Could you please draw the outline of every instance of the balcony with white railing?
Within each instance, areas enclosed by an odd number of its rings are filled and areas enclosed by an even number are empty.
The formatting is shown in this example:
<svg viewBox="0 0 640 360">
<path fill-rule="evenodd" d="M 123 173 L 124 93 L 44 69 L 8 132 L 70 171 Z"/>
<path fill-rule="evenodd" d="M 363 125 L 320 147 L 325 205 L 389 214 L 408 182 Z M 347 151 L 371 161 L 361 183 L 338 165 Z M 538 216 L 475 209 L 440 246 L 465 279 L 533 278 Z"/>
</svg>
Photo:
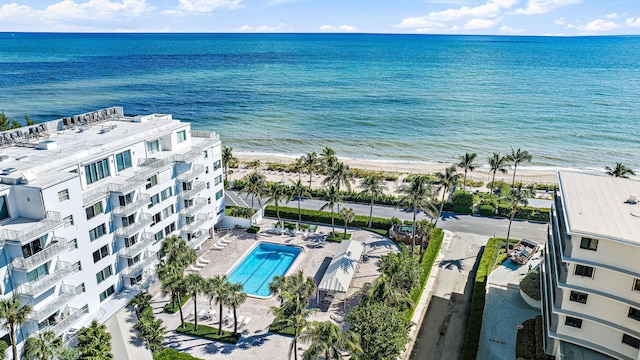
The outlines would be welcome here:
<svg viewBox="0 0 640 360">
<path fill-rule="evenodd" d="M 12 267 L 17 270 L 21 270 L 27 272 L 41 265 L 62 253 L 68 250 L 69 247 L 66 238 L 54 237 L 49 245 L 39 252 L 34 254 L 31 256 L 26 258 L 22 257 L 17 257 L 12 260 Z"/>
<path fill-rule="evenodd" d="M 192 183 L 191 189 L 186 190 L 182 190 L 178 195 L 179 199 L 189 199 L 194 197 L 198 194 L 203 190 L 205 189 L 206 185 L 204 182 L 200 181 L 196 181 Z"/>
<path fill-rule="evenodd" d="M 200 232 L 199 233 L 197 237 L 193 237 L 187 242 L 190 247 L 195 249 L 202 245 L 209 237 L 209 233 L 207 230 L 203 229 L 198 229 L 196 233 Z"/>
<path fill-rule="evenodd" d="M 75 288 L 69 285 L 62 285 L 60 293 L 56 298 L 49 302 L 40 310 L 32 312 L 28 315 L 28 319 L 35 322 L 40 323 L 61 309 L 65 306 L 71 301 L 78 296 L 78 294 Z"/>
<path fill-rule="evenodd" d="M 152 234 L 148 233 L 143 233 L 135 244 L 131 246 L 122 248 L 118 250 L 118 255 L 127 258 L 132 258 L 134 257 L 153 243 L 155 239 Z"/>
<path fill-rule="evenodd" d="M 147 178 L 144 173 L 136 173 L 134 176 L 128 179 L 123 183 L 118 184 L 114 183 L 108 184 L 108 191 L 115 193 L 125 194 L 129 193 L 138 188 L 147 184 L 148 182 Z"/>
<path fill-rule="evenodd" d="M 191 170 L 187 172 L 181 174 L 177 176 L 177 180 L 179 181 L 186 182 L 190 181 L 194 179 L 205 172 L 205 166 L 196 164 L 193 164 Z"/>
<path fill-rule="evenodd" d="M 191 222 L 190 223 L 183 226 L 181 230 L 186 233 L 192 233 L 194 232 L 205 224 L 209 219 L 209 215 L 200 213 L 196 215 L 195 219 Z"/>
<path fill-rule="evenodd" d="M 179 214 L 185 216 L 191 216 L 195 214 L 195 213 L 203 208 L 207 205 L 207 200 L 204 198 L 196 198 L 191 206 L 187 207 L 184 208 L 179 211 Z"/>
<path fill-rule="evenodd" d="M 146 205 L 150 203 L 150 196 L 147 194 L 139 194 L 138 199 L 129 204 L 123 206 L 119 206 L 113 209 L 112 212 L 114 215 L 121 216 L 128 216 L 141 209 Z"/>
<path fill-rule="evenodd" d="M 143 260 L 140 261 L 126 268 L 122 271 L 122 275 L 129 277 L 135 277 L 143 273 L 145 269 L 149 268 L 155 263 L 159 261 L 156 253 L 148 253 L 147 257 Z"/>
<path fill-rule="evenodd" d="M 116 235 L 122 237 L 130 237 L 136 234 L 144 229 L 149 226 L 153 222 L 150 214 L 142 213 L 137 222 L 134 223 L 126 227 L 121 227 L 116 230 Z"/>
<path fill-rule="evenodd" d="M 19 294 L 35 298 L 59 283 L 61 281 L 72 274 L 76 273 L 80 270 L 72 268 L 69 263 L 63 262 L 58 262 L 57 268 L 47 275 L 31 282 L 25 283 L 20 285 L 17 290 Z"/>
<path fill-rule="evenodd" d="M 139 291 L 141 292 L 147 290 L 151 285 L 157 281 L 157 276 L 155 275 L 150 273 L 150 274 L 143 275 L 142 280 L 137 283 L 134 285 L 130 285 L 130 281 L 127 279 L 123 279 L 123 283 L 127 284 L 128 285 L 123 285 L 127 288 Z"/>
<path fill-rule="evenodd" d="M 94 203 L 103 198 L 106 198 L 108 194 L 108 187 L 107 185 L 103 185 L 84 192 L 82 196 L 84 205 L 90 205 Z"/>
<path fill-rule="evenodd" d="M 22 245 L 34 239 L 42 236 L 56 228 L 63 225 L 61 213 L 53 211 L 47 211 L 45 219 L 38 220 L 23 218 L 17 218 L 3 225 L 2 235 L 2 239 L 6 241 L 11 241 L 20 242 Z"/>
<path fill-rule="evenodd" d="M 81 319 L 87 312 L 80 309 L 68 308 L 61 312 L 65 315 L 56 323 L 45 327 L 40 331 L 47 331 L 49 330 L 53 332 L 58 336 L 62 335 Z"/>
</svg>

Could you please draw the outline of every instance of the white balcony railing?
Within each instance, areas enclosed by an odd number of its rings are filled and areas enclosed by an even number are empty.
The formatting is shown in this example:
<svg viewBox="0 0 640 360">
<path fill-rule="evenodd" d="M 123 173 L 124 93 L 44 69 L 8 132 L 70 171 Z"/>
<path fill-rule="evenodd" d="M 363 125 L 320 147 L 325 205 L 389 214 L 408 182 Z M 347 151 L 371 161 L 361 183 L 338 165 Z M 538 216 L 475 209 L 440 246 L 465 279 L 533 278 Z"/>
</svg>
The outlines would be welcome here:
<svg viewBox="0 0 640 360">
<path fill-rule="evenodd" d="M 13 259 L 12 264 L 13 268 L 18 270 L 29 271 L 59 255 L 69 249 L 68 244 L 65 238 L 58 237 L 54 237 L 50 245 L 46 247 L 41 251 L 27 258 L 19 257 Z"/>
<path fill-rule="evenodd" d="M 207 214 L 197 214 L 194 220 L 190 223 L 184 226 L 181 230 L 186 233 L 193 233 L 199 228 L 203 226 L 209 219 L 209 215 Z"/>
<path fill-rule="evenodd" d="M 137 199 L 131 203 L 124 206 L 119 206 L 113 209 L 112 212 L 114 215 L 121 216 L 128 216 L 132 214 L 136 211 L 142 208 L 150 202 L 150 196 L 147 194 L 140 194 Z"/>
<path fill-rule="evenodd" d="M 21 230 L 16 230 L 4 229 L 2 232 L 2 236 L 3 240 L 20 242 L 22 244 L 39 237 L 47 233 L 55 228 L 63 225 L 63 221 L 60 212 L 51 211 L 47 211 L 44 219 L 35 222 L 31 225 Z"/>
<path fill-rule="evenodd" d="M 135 277 L 143 273 L 145 269 L 149 268 L 155 263 L 159 261 L 156 253 L 148 253 L 147 257 L 143 260 L 140 261 L 126 268 L 122 271 L 122 275 L 129 277 Z"/>
<path fill-rule="evenodd" d="M 74 269 L 69 263 L 63 262 L 58 262 L 57 268 L 49 274 L 36 280 L 20 285 L 17 290 L 19 294 L 35 298 L 54 286 L 67 277 L 79 271 L 78 269 Z"/>
<path fill-rule="evenodd" d="M 196 164 L 193 164 L 191 170 L 182 174 L 178 175 L 177 178 L 178 181 L 186 182 L 190 181 L 194 179 L 205 172 L 205 166 Z"/>
<path fill-rule="evenodd" d="M 149 233 L 143 233 L 139 240 L 134 245 L 127 247 L 122 248 L 118 251 L 118 255 L 123 257 L 130 258 L 134 257 L 145 249 L 155 241 L 153 235 Z"/>
<path fill-rule="evenodd" d="M 191 189 L 186 190 L 182 190 L 177 196 L 181 199 L 188 199 L 192 198 L 198 194 L 203 190 L 205 189 L 206 185 L 204 182 L 199 181 L 195 181 L 192 185 Z"/>
<path fill-rule="evenodd" d="M 207 200 L 204 198 L 196 198 L 194 201 L 193 205 L 190 206 L 182 209 L 179 212 L 180 215 L 189 216 L 193 215 L 198 211 L 203 208 L 207 205 Z"/>
<path fill-rule="evenodd" d="M 147 184 L 148 180 L 145 174 L 141 172 L 142 173 L 137 173 L 132 177 L 128 179 L 123 183 L 119 184 L 112 183 L 108 184 L 108 191 L 115 193 L 126 194 L 142 186 Z"/>
<path fill-rule="evenodd" d="M 108 186 L 106 185 L 102 185 L 104 186 L 97 187 L 88 191 L 87 191 L 82 195 L 83 199 L 83 203 L 86 207 L 86 205 L 90 205 L 96 202 L 100 199 L 107 197 L 108 193 Z"/>
<path fill-rule="evenodd" d="M 190 247 L 195 249 L 202 245 L 209 237 L 209 232 L 204 229 L 200 229 L 196 231 L 197 237 L 193 237 L 187 242 Z"/>
<path fill-rule="evenodd" d="M 66 308 L 62 313 L 66 313 L 64 317 L 60 319 L 57 323 L 50 325 L 40 330 L 45 331 L 49 330 L 53 332 L 58 336 L 60 336 L 68 330 L 84 316 L 88 311 L 81 309 L 70 308 Z"/>
<path fill-rule="evenodd" d="M 123 237 L 130 237 L 141 231 L 152 223 L 152 219 L 150 215 L 145 213 L 142 213 L 137 222 L 126 227 L 121 227 L 116 230 L 116 235 Z"/>
<path fill-rule="evenodd" d="M 77 296 L 79 296 L 75 288 L 69 285 L 62 285 L 60 293 L 55 299 L 45 305 L 43 309 L 30 313 L 27 319 L 40 323 L 61 309 Z"/>
<path fill-rule="evenodd" d="M 157 276 L 155 275 L 150 273 L 150 274 L 143 275 L 142 280 L 138 282 L 134 285 L 130 285 L 130 280 L 128 279 L 123 279 L 123 282 L 128 285 L 123 285 L 127 288 L 137 290 L 142 292 L 143 291 L 147 290 L 151 285 L 157 281 Z"/>
</svg>

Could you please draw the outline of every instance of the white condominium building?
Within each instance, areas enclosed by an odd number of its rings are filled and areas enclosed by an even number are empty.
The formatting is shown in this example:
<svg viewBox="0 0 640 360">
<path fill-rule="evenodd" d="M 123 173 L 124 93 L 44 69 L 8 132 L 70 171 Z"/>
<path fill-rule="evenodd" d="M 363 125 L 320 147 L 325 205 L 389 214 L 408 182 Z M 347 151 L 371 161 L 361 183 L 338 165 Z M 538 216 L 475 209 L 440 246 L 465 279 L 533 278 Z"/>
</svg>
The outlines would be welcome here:
<svg viewBox="0 0 640 360">
<path fill-rule="evenodd" d="M 640 203 L 636 203 L 636 195 L 640 195 L 640 182 L 633 180 L 569 172 L 558 172 L 559 189 L 555 195 L 542 274 L 543 326 L 545 334 L 545 351 L 559 359 L 577 359 L 592 358 L 640 359 Z"/>
<path fill-rule="evenodd" d="M 64 337 L 94 318 L 102 322 L 126 305 L 133 293 L 146 288 L 155 280 L 154 271 L 161 239 L 178 234 L 196 249 L 213 234 L 213 227 L 224 218 L 224 204 L 220 138 L 213 132 L 192 130 L 189 124 L 172 119 L 171 115 L 124 116 L 122 107 L 114 107 L 0 133 L 0 244 L 2 248 L 0 259 L 0 299 L 16 295 L 34 308 L 17 334 L 21 343 L 29 334 L 42 330 L 51 330 Z"/>
</svg>

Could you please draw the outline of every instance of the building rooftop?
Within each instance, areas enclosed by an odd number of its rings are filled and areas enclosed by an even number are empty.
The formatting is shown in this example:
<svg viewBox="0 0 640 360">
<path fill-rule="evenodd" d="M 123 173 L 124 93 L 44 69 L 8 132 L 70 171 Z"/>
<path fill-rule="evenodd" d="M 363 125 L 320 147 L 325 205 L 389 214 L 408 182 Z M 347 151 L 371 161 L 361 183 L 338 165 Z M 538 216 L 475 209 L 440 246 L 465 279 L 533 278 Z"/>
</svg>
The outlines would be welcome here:
<svg viewBox="0 0 640 360">
<path fill-rule="evenodd" d="M 569 233 L 582 235 L 588 237 L 592 236 L 619 241 L 635 245 L 640 245 L 640 181 L 601 175 L 594 175 L 581 173 L 560 171 L 558 175 L 559 184 Z M 634 202 L 637 196 L 637 203 Z"/>
</svg>

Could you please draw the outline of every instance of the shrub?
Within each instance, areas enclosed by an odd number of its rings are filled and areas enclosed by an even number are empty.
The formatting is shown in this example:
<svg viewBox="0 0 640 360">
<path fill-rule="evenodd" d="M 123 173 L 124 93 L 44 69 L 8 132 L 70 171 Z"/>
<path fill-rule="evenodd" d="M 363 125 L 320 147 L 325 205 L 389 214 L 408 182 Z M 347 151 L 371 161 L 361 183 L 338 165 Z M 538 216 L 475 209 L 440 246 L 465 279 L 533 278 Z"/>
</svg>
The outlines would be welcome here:
<svg viewBox="0 0 640 360">
<path fill-rule="evenodd" d="M 239 180 L 234 180 L 232 184 L 233 184 L 232 188 L 238 191 L 242 191 L 246 186 L 246 181 L 245 181 L 241 179 L 237 179 Z"/>
<path fill-rule="evenodd" d="M 515 219 L 528 220 L 532 221 L 549 222 L 550 220 L 550 209 L 546 208 L 537 208 L 526 206 L 521 206 L 516 209 Z M 508 205 L 500 204 L 498 207 L 498 212 L 497 216 L 504 217 L 510 217 L 512 209 Z"/>
<path fill-rule="evenodd" d="M 226 215 L 239 218 L 246 218 L 246 219 L 250 218 L 254 215 L 256 211 L 254 209 L 246 207 L 232 206 L 226 206 L 225 211 L 226 211 Z"/>
<path fill-rule="evenodd" d="M 542 332 L 543 334 L 542 325 L 542 316 L 539 315 L 532 319 L 527 320 L 522 323 L 523 327 L 522 329 L 518 330 L 516 344 L 516 358 L 524 360 L 552 360 L 555 358 L 545 354 L 543 349 Z"/>
<path fill-rule="evenodd" d="M 441 248 L 444 236 L 444 231 L 440 228 L 434 228 L 431 233 L 428 245 L 423 255 L 421 264 L 422 270 L 419 281 L 419 287 L 413 289 L 410 294 L 411 299 L 416 305 L 423 291 L 437 257 Z M 413 315 L 414 309 L 412 308 L 407 314 L 409 320 Z"/>
<path fill-rule="evenodd" d="M 394 216 L 390 220 L 392 224 L 396 224 L 398 225 L 402 224 L 402 221 L 398 218 Z"/>
<path fill-rule="evenodd" d="M 256 226 L 252 226 L 246 229 L 246 231 L 247 233 L 256 234 L 260 231 L 260 227 Z"/>
<path fill-rule="evenodd" d="M 328 236 L 327 237 L 327 241 L 340 243 L 343 240 L 347 240 L 351 239 L 352 234 L 347 233 L 346 235 L 342 232 L 330 232 Z"/>
<path fill-rule="evenodd" d="M 153 360 L 203 360 L 192 356 L 192 355 L 185 353 L 181 353 L 171 348 L 166 348 L 153 356 Z"/>
<path fill-rule="evenodd" d="M 459 190 L 455 191 L 452 197 L 452 204 L 454 212 L 459 213 L 469 214 L 472 212 L 472 208 L 474 203 L 473 196 L 471 193 L 465 191 Z"/>
<path fill-rule="evenodd" d="M 540 285 L 540 274 L 538 270 L 529 273 L 521 280 L 520 285 L 520 289 L 526 294 L 530 297 L 535 300 L 541 300 Z"/>
<path fill-rule="evenodd" d="M 198 329 L 196 332 L 194 329 L 194 324 L 189 322 L 185 322 L 185 327 L 183 328 L 179 326 L 176 330 L 176 332 L 189 335 L 211 340 L 215 340 L 227 343 L 236 344 L 240 337 L 240 333 L 236 334 L 235 335 L 231 332 L 223 330 L 222 335 L 218 335 L 218 328 L 200 324 L 198 324 Z"/>
<path fill-rule="evenodd" d="M 327 224 L 331 224 L 331 213 L 317 210 L 301 209 L 301 215 L 302 221 Z M 285 219 L 298 220 L 298 209 L 290 207 L 279 207 L 281 218 Z M 391 226 L 391 220 L 388 219 L 373 217 L 372 228 L 375 229 L 388 230 Z M 368 227 L 369 217 L 364 215 L 356 215 L 353 221 L 348 224 L 353 227 L 363 228 Z M 265 209 L 265 217 L 276 217 L 275 206 L 267 206 Z M 344 222 L 339 218 L 335 216 L 335 222 L 336 226 L 343 226 Z"/>
<path fill-rule="evenodd" d="M 479 209 L 479 214 L 482 216 L 493 216 L 495 211 L 495 209 L 493 206 L 489 205 L 481 205 Z"/>
</svg>

